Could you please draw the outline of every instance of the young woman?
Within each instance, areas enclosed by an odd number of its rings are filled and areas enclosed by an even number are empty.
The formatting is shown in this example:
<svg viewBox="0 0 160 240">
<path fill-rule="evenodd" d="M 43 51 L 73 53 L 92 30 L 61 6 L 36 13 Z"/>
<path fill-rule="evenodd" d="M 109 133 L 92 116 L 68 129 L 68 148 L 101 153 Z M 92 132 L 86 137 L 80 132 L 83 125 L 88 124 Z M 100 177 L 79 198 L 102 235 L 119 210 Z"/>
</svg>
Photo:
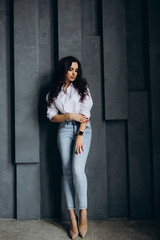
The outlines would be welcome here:
<svg viewBox="0 0 160 240">
<path fill-rule="evenodd" d="M 91 113 L 90 112 L 93 102 L 87 82 L 82 76 L 82 71 L 80 61 L 72 56 L 68 56 L 60 59 L 54 79 L 53 85 L 47 95 L 47 100 L 48 104 L 47 111 L 47 117 L 53 122 L 59 122 L 57 141 L 62 161 L 63 177 L 64 189 L 68 208 L 70 215 L 70 237 L 73 239 L 77 237 L 79 233 L 83 239 L 87 232 L 87 180 L 85 172 L 85 168 L 90 146 L 92 134 L 92 130 L 90 120 Z M 75 212 L 75 192 L 76 190 L 79 202 L 79 227 L 78 224 L 78 218 Z"/>
</svg>

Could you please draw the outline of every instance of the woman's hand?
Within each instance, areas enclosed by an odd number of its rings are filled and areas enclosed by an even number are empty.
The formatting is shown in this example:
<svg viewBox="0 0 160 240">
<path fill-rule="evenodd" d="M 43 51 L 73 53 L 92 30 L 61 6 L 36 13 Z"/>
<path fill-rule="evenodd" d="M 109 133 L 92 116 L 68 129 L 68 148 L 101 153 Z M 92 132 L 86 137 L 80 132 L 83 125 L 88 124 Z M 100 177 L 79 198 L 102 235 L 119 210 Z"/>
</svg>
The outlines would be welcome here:
<svg viewBox="0 0 160 240">
<path fill-rule="evenodd" d="M 74 121 L 81 122 L 85 123 L 88 122 L 88 118 L 84 115 L 76 113 L 70 113 L 70 119 L 73 119 Z"/>
<path fill-rule="evenodd" d="M 83 144 L 83 135 L 77 135 L 77 137 L 75 143 L 75 153 L 78 153 L 76 154 L 81 153 L 81 150 L 84 151 Z"/>
</svg>

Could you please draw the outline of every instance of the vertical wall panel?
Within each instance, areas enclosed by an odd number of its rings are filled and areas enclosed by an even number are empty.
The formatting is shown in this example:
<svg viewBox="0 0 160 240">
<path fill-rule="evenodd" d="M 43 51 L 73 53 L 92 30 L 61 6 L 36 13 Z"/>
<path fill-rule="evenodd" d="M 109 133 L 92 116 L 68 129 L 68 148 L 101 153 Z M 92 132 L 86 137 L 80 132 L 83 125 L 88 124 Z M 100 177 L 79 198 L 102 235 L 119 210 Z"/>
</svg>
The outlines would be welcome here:
<svg viewBox="0 0 160 240">
<path fill-rule="evenodd" d="M 59 53 L 59 58 L 69 55 L 72 55 L 79 58 L 81 61 L 81 1 L 79 0 L 59 0 L 58 3 L 58 33 Z"/>
<path fill-rule="evenodd" d="M 148 97 L 146 92 L 129 92 L 129 109 L 128 132 L 129 154 L 129 172 L 130 194 L 130 214 L 131 218 L 149 218 L 152 216 L 151 199 L 151 177 L 150 154 L 149 131 L 148 108 Z"/>
<path fill-rule="evenodd" d="M 86 169 L 88 180 L 88 214 L 90 219 L 106 219 L 108 214 L 107 209 L 107 191 L 106 158 L 106 151 L 105 128 L 105 121 L 102 120 L 102 103 L 101 92 L 102 90 L 101 73 L 100 44 L 100 37 L 94 36 L 87 36 L 83 38 L 83 67 L 84 75 L 88 81 L 93 100 L 93 107 L 91 111 L 91 115 L 92 135 L 92 141 Z"/>
<path fill-rule="evenodd" d="M 37 91 L 39 83 L 38 62 L 38 9 L 37 0 L 21 0 L 23 1 L 16 0 L 14 3 L 14 32 L 15 70 L 15 120 L 16 154 L 16 163 L 35 162 L 39 162 L 39 139 L 38 116 L 38 91 Z"/>
<path fill-rule="evenodd" d="M 57 124 L 51 122 L 47 119 L 46 114 L 46 95 L 49 90 L 49 83 L 50 83 L 55 64 L 57 64 L 57 51 L 58 53 L 57 44 L 57 10 L 56 1 L 45 0 L 40 0 L 39 3 L 39 82 L 40 86 L 39 93 L 39 116 L 40 138 L 40 163 L 41 175 L 40 179 L 41 185 L 41 217 L 49 217 L 60 218 L 61 212 L 61 171 L 60 173 L 61 161 L 58 152 L 56 137 L 57 135 Z"/>
<path fill-rule="evenodd" d="M 127 184 L 126 153 L 126 145 L 125 122 L 123 121 L 107 121 L 106 126 L 106 137 L 107 141 L 106 145 L 107 153 L 107 159 L 108 193 L 108 211 L 109 217 L 128 217 L 128 199 Z"/>
<path fill-rule="evenodd" d="M 104 88 L 105 96 L 105 120 L 124 119 L 128 119 L 128 96 L 127 73 L 127 62 L 126 58 L 127 54 L 126 49 L 126 37 L 125 6 L 125 0 L 116 0 L 111 1 L 107 0 L 102 0 L 103 18 L 103 46 L 104 68 L 104 76 L 105 90 Z"/>
<path fill-rule="evenodd" d="M 85 36 L 92 36 L 97 34 L 97 27 L 98 29 L 97 22 L 97 0 L 83 0 L 81 1 L 82 17 L 82 35 Z"/>
<path fill-rule="evenodd" d="M 17 164 L 17 219 L 40 219 L 40 187 L 39 164 Z"/>
<path fill-rule="evenodd" d="M 39 114 L 40 136 L 40 157 L 41 165 L 40 163 L 41 169 L 41 217 L 50 217 L 54 216 L 53 201 L 54 198 L 53 193 L 54 184 L 52 179 L 53 173 L 53 167 L 51 163 L 51 158 L 47 157 L 50 155 L 53 157 L 49 149 L 53 147 L 52 142 L 50 143 L 48 140 L 49 131 L 48 130 L 48 122 L 46 116 L 46 95 L 48 91 L 49 80 L 51 80 L 51 63 L 53 51 L 52 46 L 54 39 L 52 39 L 51 31 L 53 24 L 51 16 L 51 11 L 54 11 L 51 7 L 50 0 L 40 0 L 39 3 L 39 80 L 40 84 L 39 99 Z"/>
<path fill-rule="evenodd" d="M 146 43 L 146 39 L 144 39 L 144 27 L 143 23 L 144 23 L 143 17 L 144 5 L 142 4 L 142 0 L 137 0 L 133 1 L 131 0 L 127 0 L 126 3 L 126 10 L 127 42 L 127 67 L 128 89 L 131 90 L 135 90 L 133 91 L 142 90 L 140 91 L 145 90 L 147 78 L 145 78 L 145 72 L 144 66 L 143 51 L 146 51 L 145 46 L 143 40 L 143 38 Z"/>
<path fill-rule="evenodd" d="M 39 9 L 37 0 L 21 0 L 23 1 L 16 0 L 14 3 L 14 45 L 15 77 L 15 144 L 17 171 L 17 219 L 40 219 L 40 189 L 39 164 L 34 164 L 39 162 L 39 133 L 38 114 L 39 82 L 39 62 L 38 41 L 39 37 L 38 28 L 38 13 Z"/>
<path fill-rule="evenodd" d="M 11 91 L 10 86 L 11 86 L 10 81 L 10 44 L 9 40 L 10 38 L 9 33 L 10 35 L 9 28 L 10 28 L 9 23 L 9 1 L 2 0 L 0 8 L 1 8 L 0 15 L 0 98 L 1 96 L 0 103 L 0 217 L 14 217 L 15 209 L 15 200 L 14 187 L 15 183 L 14 176 L 14 172 L 15 168 L 11 160 L 11 117 L 10 110 L 11 112 L 10 101 L 11 103 L 10 95 Z"/>
<path fill-rule="evenodd" d="M 157 0 L 154 1 L 148 0 L 149 22 L 149 44 L 150 66 L 150 79 L 151 111 L 152 133 L 153 156 L 153 163 L 154 185 L 154 214 L 156 218 L 160 218 L 160 105 L 159 107 L 160 99 L 160 69 L 159 65 L 160 61 L 160 23 L 160 13 L 159 15 L 160 9 L 160 2 Z"/>
</svg>

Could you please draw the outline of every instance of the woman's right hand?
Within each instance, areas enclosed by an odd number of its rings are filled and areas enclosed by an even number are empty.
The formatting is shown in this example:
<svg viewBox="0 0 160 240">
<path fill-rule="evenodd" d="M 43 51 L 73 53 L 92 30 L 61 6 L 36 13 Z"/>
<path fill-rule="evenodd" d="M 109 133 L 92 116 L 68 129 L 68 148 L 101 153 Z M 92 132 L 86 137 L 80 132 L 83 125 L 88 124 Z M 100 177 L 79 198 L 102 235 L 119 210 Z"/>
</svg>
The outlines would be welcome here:
<svg viewBox="0 0 160 240">
<path fill-rule="evenodd" d="M 70 113 L 70 119 L 73 119 L 74 121 L 86 123 L 88 120 L 88 118 L 84 115 L 76 113 Z"/>
</svg>

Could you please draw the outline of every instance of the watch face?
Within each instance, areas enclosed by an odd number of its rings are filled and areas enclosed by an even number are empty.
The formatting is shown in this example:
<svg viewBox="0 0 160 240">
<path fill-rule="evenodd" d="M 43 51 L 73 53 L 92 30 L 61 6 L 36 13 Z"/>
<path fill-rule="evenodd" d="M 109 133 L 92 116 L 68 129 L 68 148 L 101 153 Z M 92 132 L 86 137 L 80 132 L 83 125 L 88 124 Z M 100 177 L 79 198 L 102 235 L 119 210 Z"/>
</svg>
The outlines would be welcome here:
<svg viewBox="0 0 160 240">
<path fill-rule="evenodd" d="M 83 135 L 83 132 L 81 131 L 79 131 L 79 135 Z"/>
</svg>

